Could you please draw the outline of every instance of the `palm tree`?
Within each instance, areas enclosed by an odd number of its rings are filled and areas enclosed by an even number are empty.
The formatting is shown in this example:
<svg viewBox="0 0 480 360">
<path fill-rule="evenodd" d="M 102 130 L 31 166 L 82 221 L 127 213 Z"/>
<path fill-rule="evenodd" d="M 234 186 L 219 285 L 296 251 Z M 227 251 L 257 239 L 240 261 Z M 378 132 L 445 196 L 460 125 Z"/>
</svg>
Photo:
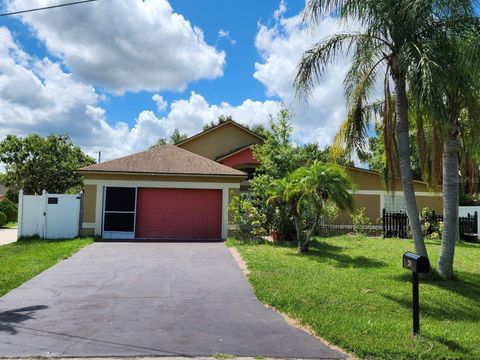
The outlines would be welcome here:
<svg viewBox="0 0 480 360">
<path fill-rule="evenodd" d="M 363 151 L 372 108 L 368 106 L 370 94 L 378 81 L 383 81 L 384 94 L 382 114 L 388 173 L 394 175 L 398 166 L 401 177 L 407 212 L 415 244 L 416 252 L 421 255 L 427 256 L 419 219 L 412 178 L 412 170 L 410 160 L 409 126 L 407 88 L 407 81 L 412 70 L 421 75 L 425 83 L 431 78 L 432 69 L 435 65 L 432 52 L 425 40 L 434 31 L 440 15 L 445 18 L 453 7 L 459 4 L 471 3 L 467 0 L 453 0 L 448 2 L 428 0 L 308 0 L 304 12 L 304 20 L 308 25 L 317 24 L 324 15 L 333 15 L 346 22 L 357 22 L 362 30 L 338 33 L 314 45 L 304 53 L 299 64 L 295 82 L 295 86 L 298 96 L 309 95 L 330 63 L 341 54 L 352 54 L 351 65 L 344 81 L 347 104 L 347 118 L 341 130 L 346 140 L 347 149 Z M 390 81 L 393 81 L 395 99 L 393 112 L 390 96 Z"/>
<path fill-rule="evenodd" d="M 336 164 L 327 164 L 316 162 L 312 165 L 302 167 L 289 174 L 285 177 L 274 181 L 269 192 L 269 202 L 276 201 L 282 202 L 288 206 L 294 218 L 296 230 L 299 254 L 307 251 L 314 231 L 317 226 L 321 216 L 324 204 L 327 200 L 332 202 L 341 210 L 352 209 L 352 197 L 349 191 L 353 190 L 354 186 L 352 181 L 345 172 L 343 168 Z"/>
<path fill-rule="evenodd" d="M 436 119 L 432 125 L 442 130 L 444 141 L 442 161 L 443 172 L 444 214 L 444 228 L 440 255 L 438 263 L 438 270 L 441 275 L 447 278 L 453 277 L 453 268 L 455 241 L 458 235 L 458 214 L 460 179 L 459 157 L 463 146 L 463 154 L 468 153 L 468 148 L 471 143 L 469 136 L 478 139 L 478 126 L 477 122 L 480 115 L 480 78 L 478 69 L 480 69 L 478 55 L 469 50 L 475 44 L 480 36 L 474 27 L 478 20 L 475 17 L 473 9 L 462 9 L 460 17 L 464 20 L 456 26 L 454 31 L 450 29 L 441 32 L 437 32 L 432 47 L 435 51 L 436 61 L 438 65 L 433 72 L 433 86 L 419 82 L 418 87 L 425 103 L 432 113 L 431 119 Z M 462 117 L 468 121 L 461 121 Z"/>
</svg>

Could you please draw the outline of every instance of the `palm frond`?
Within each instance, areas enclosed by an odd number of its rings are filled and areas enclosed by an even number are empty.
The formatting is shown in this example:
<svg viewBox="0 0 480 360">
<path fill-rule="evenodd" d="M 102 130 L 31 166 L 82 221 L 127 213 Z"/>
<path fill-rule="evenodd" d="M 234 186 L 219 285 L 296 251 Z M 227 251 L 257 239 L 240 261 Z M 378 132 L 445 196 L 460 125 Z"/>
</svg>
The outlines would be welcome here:
<svg viewBox="0 0 480 360">
<path fill-rule="evenodd" d="M 358 32 L 353 32 L 349 33 L 342 33 L 336 34 L 321 42 L 315 44 L 309 49 L 304 52 L 300 61 L 297 67 L 297 71 L 294 83 L 294 86 L 297 98 L 300 98 L 306 95 L 308 96 L 328 67 L 338 59 L 340 55 L 347 55 L 365 35 Z"/>
</svg>

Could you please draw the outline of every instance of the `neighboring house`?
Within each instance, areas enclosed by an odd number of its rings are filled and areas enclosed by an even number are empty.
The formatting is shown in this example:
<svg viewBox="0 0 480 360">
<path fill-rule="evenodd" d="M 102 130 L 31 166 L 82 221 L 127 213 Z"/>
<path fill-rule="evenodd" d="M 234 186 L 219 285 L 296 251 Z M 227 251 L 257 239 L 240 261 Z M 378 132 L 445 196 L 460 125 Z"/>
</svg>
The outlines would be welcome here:
<svg viewBox="0 0 480 360">
<path fill-rule="evenodd" d="M 82 234 L 95 235 L 105 238 L 145 239 L 152 238 L 187 239 L 225 239 L 232 224 L 228 224 L 228 207 L 231 197 L 238 192 L 248 192 L 250 188 L 249 180 L 259 163 L 253 156 L 252 147 L 264 141 L 260 136 L 237 123 L 230 120 L 197 134 L 175 145 L 167 145 L 99 164 L 88 166 L 77 171 L 85 177 Z M 374 221 L 380 217 L 383 206 L 390 210 L 401 210 L 404 205 L 400 187 L 396 185 L 393 199 L 385 190 L 378 173 L 351 167 L 346 169 L 358 187 L 354 195 L 355 208 L 366 207 L 368 216 Z M 426 184 L 417 181 L 415 185 L 420 208 L 426 205 L 441 212 L 441 199 L 438 194 L 428 192 Z M 340 220 L 350 222 L 349 214 L 340 214 Z"/>
<path fill-rule="evenodd" d="M 370 221 L 375 222 L 382 218 L 382 212 L 385 207 L 387 212 L 406 212 L 405 201 L 400 180 L 395 178 L 395 182 L 390 191 L 385 190 L 385 186 L 379 173 L 364 169 L 353 167 L 346 167 L 347 172 L 357 187 L 353 194 L 354 206 L 354 210 L 365 207 L 365 213 L 369 217 Z M 425 182 L 418 181 L 414 181 L 414 187 L 416 195 L 417 205 L 420 212 L 424 207 L 428 207 L 434 210 L 439 214 L 443 213 L 443 193 L 431 191 Z M 338 222 L 351 223 L 350 213 L 345 212 L 340 214 L 337 220 Z"/>
</svg>

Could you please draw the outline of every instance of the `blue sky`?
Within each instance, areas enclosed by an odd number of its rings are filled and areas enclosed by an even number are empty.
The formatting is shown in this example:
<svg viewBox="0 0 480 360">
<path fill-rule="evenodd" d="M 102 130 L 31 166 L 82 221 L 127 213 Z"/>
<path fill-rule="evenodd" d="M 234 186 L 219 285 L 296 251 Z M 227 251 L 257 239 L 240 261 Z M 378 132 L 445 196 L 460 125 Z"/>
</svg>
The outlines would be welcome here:
<svg viewBox="0 0 480 360">
<path fill-rule="evenodd" d="M 343 93 L 340 87 L 346 64 L 338 63 L 326 74 L 308 106 L 294 101 L 292 85 L 295 67 L 303 51 L 315 41 L 324 38 L 340 28 L 334 19 L 326 18 L 320 25 L 317 34 L 307 33 L 301 23 L 300 14 L 304 1 L 255 0 L 136 0 L 122 1 L 98 0 L 97 2 L 0 19 L 0 138 L 9 133 L 24 135 L 31 133 L 68 133 L 88 154 L 101 149 L 106 159 L 145 149 L 159 137 L 168 137 L 176 127 L 190 135 L 200 131 L 203 125 L 223 114 L 233 116 L 235 120 L 248 125 L 268 123 L 269 114 L 275 114 L 282 103 L 292 108 L 295 139 L 299 142 L 316 141 L 322 146 L 330 143 L 344 115 Z M 18 10 L 61 3 L 67 0 L 2 0 L 2 10 Z"/>
</svg>

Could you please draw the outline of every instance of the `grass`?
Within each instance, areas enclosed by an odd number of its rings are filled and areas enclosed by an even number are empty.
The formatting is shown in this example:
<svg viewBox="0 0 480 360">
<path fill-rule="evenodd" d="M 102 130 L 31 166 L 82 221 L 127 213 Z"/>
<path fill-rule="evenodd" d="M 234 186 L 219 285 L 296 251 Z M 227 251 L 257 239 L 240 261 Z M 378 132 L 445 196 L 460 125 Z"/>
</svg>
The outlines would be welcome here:
<svg viewBox="0 0 480 360">
<path fill-rule="evenodd" d="M 8 228 L 6 229 L 16 228 L 17 226 L 17 222 L 10 222 L 6 224 L 2 227 L 0 227 L 1 228 Z"/>
<path fill-rule="evenodd" d="M 247 243 L 229 240 L 227 245 L 237 247 L 251 271 L 249 280 L 260 300 L 308 325 L 320 336 L 332 343 L 362 358 L 373 359 L 480 359 L 480 244 L 461 243 L 456 247 L 455 260 L 456 280 L 444 280 L 434 273 L 420 279 L 421 336 L 412 337 L 411 296 L 411 273 L 402 268 L 401 259 L 404 251 L 413 251 L 413 243 L 407 240 L 343 236 L 338 237 L 316 239 L 308 254 L 298 255 L 294 246 Z M 432 264 L 436 264 L 440 247 L 438 241 L 428 240 L 427 245 Z"/>
<path fill-rule="evenodd" d="M 23 239 L 11 244 L 0 246 L 0 296 L 2 296 L 11 290 L 62 260 L 69 257 L 83 247 L 93 242 L 93 238 L 80 238 L 76 239 L 56 240 L 27 239 Z"/>
</svg>

